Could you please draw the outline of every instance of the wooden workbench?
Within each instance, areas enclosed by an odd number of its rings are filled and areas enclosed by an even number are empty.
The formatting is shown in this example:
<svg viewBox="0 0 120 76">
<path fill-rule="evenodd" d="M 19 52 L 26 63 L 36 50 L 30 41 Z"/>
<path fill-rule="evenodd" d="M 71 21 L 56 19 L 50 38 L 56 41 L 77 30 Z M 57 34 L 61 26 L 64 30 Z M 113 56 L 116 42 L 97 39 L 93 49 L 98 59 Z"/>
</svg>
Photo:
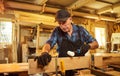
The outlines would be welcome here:
<svg viewBox="0 0 120 76">
<path fill-rule="evenodd" d="M 93 55 L 98 56 L 102 56 L 103 58 L 108 57 L 120 57 L 120 53 L 96 53 Z"/>
<path fill-rule="evenodd" d="M 93 55 L 97 56 L 101 56 L 103 59 L 102 58 L 103 62 L 103 66 L 106 66 L 112 64 L 120 65 L 120 53 L 96 53 Z"/>
<path fill-rule="evenodd" d="M 27 75 L 28 71 L 30 71 L 29 66 L 29 64 L 27 63 L 12 63 L 10 64 L 0 64 L 0 73 L 14 73 L 18 72 L 16 73 L 21 72 L 26 72 Z M 105 64 L 109 64 L 113 63 L 116 64 L 114 63 L 119 64 L 120 64 L 120 53 L 96 53 L 95 56 L 99 56 L 103 57 L 103 63 L 104 64 L 105 62 Z M 99 59 L 94 60 L 96 61 L 97 60 L 97 63 L 95 64 L 99 63 L 102 64 L 102 63 L 99 62 L 101 61 Z M 74 61 L 77 62 L 74 60 L 72 60 L 67 63 L 74 63 Z M 66 65 L 68 64 L 65 64 L 65 68 L 69 68 L 69 64 L 67 67 Z M 81 64 L 83 60 L 84 61 L 86 59 L 83 58 L 82 61 L 80 61 Z M 79 65 L 74 64 L 73 66 L 77 66 Z M 81 60 L 79 57 L 77 60 Z M 84 66 L 79 66 L 81 67 L 82 67 Z M 76 68 L 78 67 L 74 67 Z M 114 59 L 115 58 L 117 59 Z M 34 67 L 34 64 L 33 65 Z M 88 65 L 89 67 L 89 64 Z M 72 68 L 73 70 L 73 67 Z"/>
</svg>

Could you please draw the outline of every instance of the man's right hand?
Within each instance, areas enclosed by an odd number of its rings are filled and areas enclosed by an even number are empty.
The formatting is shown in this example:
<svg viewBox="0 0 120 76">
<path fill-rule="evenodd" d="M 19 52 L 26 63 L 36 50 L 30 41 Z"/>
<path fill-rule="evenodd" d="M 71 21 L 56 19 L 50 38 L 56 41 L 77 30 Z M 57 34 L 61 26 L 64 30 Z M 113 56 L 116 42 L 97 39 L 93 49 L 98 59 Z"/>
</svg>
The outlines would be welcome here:
<svg viewBox="0 0 120 76">
<path fill-rule="evenodd" d="M 80 56 L 84 56 L 88 51 L 91 47 L 89 44 L 85 44 L 81 46 L 80 49 Z"/>
<path fill-rule="evenodd" d="M 37 60 L 38 67 L 41 66 L 39 67 L 43 67 L 47 65 L 48 65 L 48 64 L 51 60 L 51 55 L 48 54 L 50 53 L 44 52 L 39 56 L 35 57 L 34 61 L 35 60 L 36 61 Z"/>
</svg>

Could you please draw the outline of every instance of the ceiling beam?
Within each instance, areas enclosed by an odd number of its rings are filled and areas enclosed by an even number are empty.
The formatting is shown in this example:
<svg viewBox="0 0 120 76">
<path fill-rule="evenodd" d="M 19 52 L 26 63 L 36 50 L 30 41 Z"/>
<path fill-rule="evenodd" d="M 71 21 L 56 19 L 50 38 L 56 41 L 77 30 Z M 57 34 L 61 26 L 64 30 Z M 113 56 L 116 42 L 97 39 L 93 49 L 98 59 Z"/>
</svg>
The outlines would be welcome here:
<svg viewBox="0 0 120 76">
<path fill-rule="evenodd" d="M 34 3 L 41 5 L 43 5 L 49 0 L 35 0 Z"/>
<path fill-rule="evenodd" d="M 120 13 L 119 14 L 118 12 L 117 17 L 120 17 Z"/>
<path fill-rule="evenodd" d="M 108 1 L 100 0 L 95 0 L 97 1 L 109 4 L 114 4 Z"/>
<path fill-rule="evenodd" d="M 42 10 L 42 6 L 40 6 L 29 4 L 21 3 L 8 1 L 6 2 L 7 6 L 5 7 L 9 8 L 13 8 L 18 9 L 28 10 L 41 11 Z M 88 18 L 95 19 L 99 19 L 109 21 L 115 21 L 115 18 L 103 16 L 100 16 L 100 19 L 98 15 L 85 13 L 74 11 L 72 11 L 73 15 L 74 16 L 78 16 Z M 60 10 L 57 8 L 45 7 L 45 11 L 44 12 L 52 13 L 56 13 L 56 11 Z M 29 15 L 31 16 L 35 16 L 35 17 L 39 15 L 31 14 Z M 24 16 L 25 14 L 26 13 L 23 14 Z M 27 15 L 28 14 L 26 14 L 26 15 Z"/>
<path fill-rule="evenodd" d="M 98 10 L 97 9 L 97 14 L 101 14 L 107 12 L 109 12 L 115 9 L 116 8 L 120 7 L 120 3 L 117 3 L 111 6 L 104 7 Z"/>
<path fill-rule="evenodd" d="M 120 18 L 115 19 L 118 21 L 120 21 Z"/>
<path fill-rule="evenodd" d="M 14 19 L 16 17 L 12 14 L 13 15 L 9 14 L 0 14 L 0 18 L 7 18 Z"/>
<path fill-rule="evenodd" d="M 56 26 L 58 24 L 54 22 L 56 20 L 52 20 L 55 18 L 50 19 L 52 18 L 48 18 L 47 16 L 43 18 L 40 17 L 38 18 L 33 17 L 35 18 L 29 17 L 20 17 L 19 19 L 20 21 L 31 22 L 39 24 L 42 23 L 48 25 Z M 45 18 L 45 19 L 44 20 L 44 18 Z"/>
<path fill-rule="evenodd" d="M 116 19 L 112 17 L 102 16 L 101 14 L 101 16 L 93 14 L 84 13 L 80 12 L 77 12 L 73 11 L 73 14 L 76 16 L 80 16 L 86 18 L 95 19 L 100 20 L 111 21 L 115 22 L 116 20 Z"/>
<path fill-rule="evenodd" d="M 5 4 L 5 8 L 9 8 L 20 9 L 28 10 L 37 11 L 42 11 L 42 7 L 35 5 L 23 3 L 16 2 L 10 1 L 6 1 Z"/>
<path fill-rule="evenodd" d="M 45 15 L 41 14 L 43 15 L 30 13 L 29 12 L 15 11 L 14 9 L 14 14 L 18 14 L 19 16 L 17 19 L 21 22 L 28 22 L 38 24 L 42 23 L 48 25 L 54 25 L 54 26 L 58 24 L 54 22 L 55 20 L 53 16 L 49 16 Z"/>
<path fill-rule="evenodd" d="M 78 0 L 72 4 L 71 5 L 67 7 L 67 9 L 71 9 L 74 10 L 79 8 L 80 7 L 81 7 L 86 4 L 92 2 L 96 1 L 94 0 Z"/>
<path fill-rule="evenodd" d="M 120 18 L 117 18 L 116 21 L 118 23 L 120 23 Z"/>
<path fill-rule="evenodd" d="M 22 3 L 10 1 L 6 1 L 5 4 L 6 6 L 5 7 L 7 8 L 20 9 L 28 11 L 30 10 L 33 11 L 37 11 L 41 12 L 43 10 L 43 6 L 34 5 L 25 3 Z M 44 11 L 45 9 L 45 12 L 49 12 L 52 13 L 55 12 L 53 13 L 58 12 L 56 11 L 60 9 L 56 8 L 56 9 L 49 7 L 45 7 Z"/>
</svg>

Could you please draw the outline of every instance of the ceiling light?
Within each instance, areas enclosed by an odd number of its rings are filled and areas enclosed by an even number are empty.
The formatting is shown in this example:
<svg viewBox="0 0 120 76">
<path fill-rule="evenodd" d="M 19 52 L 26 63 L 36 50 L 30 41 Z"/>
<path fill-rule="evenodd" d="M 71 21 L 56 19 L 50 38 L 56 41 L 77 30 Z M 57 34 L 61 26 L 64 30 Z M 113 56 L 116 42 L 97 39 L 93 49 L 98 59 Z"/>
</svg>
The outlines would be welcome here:
<svg viewBox="0 0 120 76">
<path fill-rule="evenodd" d="M 111 9 L 111 13 L 114 13 L 113 9 L 112 11 Z"/>
<path fill-rule="evenodd" d="M 112 5 L 111 10 L 111 11 L 109 12 L 114 13 L 114 10 Z"/>
</svg>

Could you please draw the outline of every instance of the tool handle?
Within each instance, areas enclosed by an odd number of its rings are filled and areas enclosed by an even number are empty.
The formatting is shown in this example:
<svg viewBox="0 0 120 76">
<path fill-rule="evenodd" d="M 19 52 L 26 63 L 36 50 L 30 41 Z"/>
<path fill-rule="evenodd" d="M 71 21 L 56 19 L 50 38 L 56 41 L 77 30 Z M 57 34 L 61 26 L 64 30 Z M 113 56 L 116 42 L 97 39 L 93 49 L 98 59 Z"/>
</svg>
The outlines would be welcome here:
<svg viewBox="0 0 120 76">
<path fill-rule="evenodd" d="M 62 74 L 65 75 L 65 70 L 64 61 L 61 60 L 60 62 L 60 66 Z"/>
</svg>

